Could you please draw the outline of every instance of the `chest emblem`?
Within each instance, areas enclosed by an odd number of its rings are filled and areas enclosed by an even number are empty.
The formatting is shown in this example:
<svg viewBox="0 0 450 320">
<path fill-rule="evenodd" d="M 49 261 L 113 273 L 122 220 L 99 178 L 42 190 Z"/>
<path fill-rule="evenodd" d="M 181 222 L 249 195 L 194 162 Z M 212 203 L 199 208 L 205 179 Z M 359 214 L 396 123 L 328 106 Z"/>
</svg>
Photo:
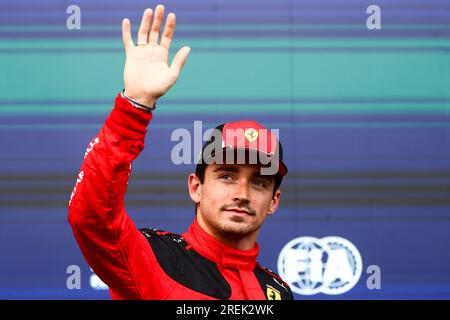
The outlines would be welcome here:
<svg viewBox="0 0 450 320">
<path fill-rule="evenodd" d="M 266 289 L 266 293 L 268 300 L 281 300 L 281 293 L 277 290 L 271 286 L 269 285 L 267 285 Z"/>
</svg>

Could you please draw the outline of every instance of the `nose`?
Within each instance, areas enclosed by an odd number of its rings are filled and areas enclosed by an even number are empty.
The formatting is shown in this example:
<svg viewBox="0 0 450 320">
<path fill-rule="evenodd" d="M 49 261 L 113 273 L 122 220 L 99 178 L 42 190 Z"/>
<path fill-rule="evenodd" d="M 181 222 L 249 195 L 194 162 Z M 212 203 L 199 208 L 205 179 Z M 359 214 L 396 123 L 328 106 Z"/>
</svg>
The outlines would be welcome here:
<svg viewBox="0 0 450 320">
<path fill-rule="evenodd" d="M 236 186 L 234 193 L 234 199 L 235 201 L 248 203 L 250 201 L 249 196 L 249 187 L 247 182 L 245 181 L 240 181 Z"/>
</svg>

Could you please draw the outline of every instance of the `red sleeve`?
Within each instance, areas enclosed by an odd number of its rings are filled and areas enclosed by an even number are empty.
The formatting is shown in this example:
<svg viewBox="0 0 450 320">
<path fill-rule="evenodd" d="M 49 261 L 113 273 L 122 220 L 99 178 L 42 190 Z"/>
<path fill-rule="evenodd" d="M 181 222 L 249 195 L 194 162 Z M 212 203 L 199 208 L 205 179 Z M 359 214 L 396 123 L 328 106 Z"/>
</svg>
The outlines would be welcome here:
<svg viewBox="0 0 450 320">
<path fill-rule="evenodd" d="M 162 284 L 158 282 L 158 277 L 152 270 L 158 270 L 157 262 L 149 244 L 143 235 L 139 232 L 127 213 L 124 206 L 124 197 L 126 190 L 132 162 L 144 148 L 144 140 L 148 123 L 153 115 L 137 109 L 119 94 L 115 101 L 115 106 L 100 131 L 99 135 L 92 140 L 86 151 L 83 164 L 69 202 L 69 214 L 68 219 L 76 239 L 85 258 L 94 271 L 110 288 L 117 295 L 125 299 L 140 299 L 148 296 L 147 290 L 158 293 Z"/>
</svg>

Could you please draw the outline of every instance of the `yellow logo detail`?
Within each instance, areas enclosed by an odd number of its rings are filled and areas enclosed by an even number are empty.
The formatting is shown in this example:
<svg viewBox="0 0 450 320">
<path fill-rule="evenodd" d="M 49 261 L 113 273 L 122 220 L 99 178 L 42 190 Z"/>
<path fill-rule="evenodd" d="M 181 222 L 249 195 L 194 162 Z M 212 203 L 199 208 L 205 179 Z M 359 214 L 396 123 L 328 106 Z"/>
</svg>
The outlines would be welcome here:
<svg viewBox="0 0 450 320">
<path fill-rule="evenodd" d="M 245 130 L 245 136 L 248 141 L 251 142 L 257 139 L 258 137 L 258 131 L 253 128 L 250 128 Z"/>
<path fill-rule="evenodd" d="M 271 286 L 269 285 L 267 285 L 267 296 L 268 300 L 282 300 L 280 292 Z"/>
</svg>

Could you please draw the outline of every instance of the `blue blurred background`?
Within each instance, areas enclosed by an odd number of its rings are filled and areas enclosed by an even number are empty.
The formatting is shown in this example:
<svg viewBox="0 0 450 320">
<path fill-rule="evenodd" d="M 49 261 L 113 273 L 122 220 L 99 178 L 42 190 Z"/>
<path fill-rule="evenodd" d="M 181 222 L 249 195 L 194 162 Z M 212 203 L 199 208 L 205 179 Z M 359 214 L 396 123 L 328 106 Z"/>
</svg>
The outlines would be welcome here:
<svg viewBox="0 0 450 320">
<path fill-rule="evenodd" d="M 136 32 L 144 8 L 161 3 L 178 16 L 171 56 L 183 45 L 193 48 L 178 82 L 159 102 L 146 139 L 146 148 L 135 162 L 126 198 L 127 208 L 138 227 L 151 226 L 180 233 L 186 229 L 194 217 L 193 206 L 188 196 L 186 180 L 194 165 L 175 166 L 169 157 L 173 145 L 169 135 L 178 127 L 193 131 L 193 120 L 202 120 L 204 130 L 234 119 L 253 119 L 280 131 L 289 172 L 282 185 L 283 194 L 280 209 L 264 225 L 259 242 L 262 248 L 259 263 L 277 271 L 277 259 L 282 248 L 292 239 L 303 236 L 340 236 L 357 246 L 363 260 L 363 272 L 356 286 L 340 296 L 296 294 L 295 299 L 450 299 L 450 1 L 362 0 L 261 0 L 119 1 L 1 0 L 0 11 L 0 299 L 110 299 L 107 291 L 94 289 L 90 282 L 93 275 L 81 254 L 67 222 L 67 204 L 88 143 L 97 133 L 113 106 L 114 98 L 121 89 L 124 58 L 121 39 L 121 19 L 128 16 Z M 367 9 L 372 3 L 381 7 L 381 30 L 369 30 L 366 25 Z M 381 290 L 368 290 L 366 267 L 375 264 L 381 268 Z M 81 269 L 81 290 L 69 290 L 66 285 L 68 265 L 78 265 Z M 81 29 L 69 30 L 66 25 L 68 5 L 78 5 L 81 10 Z"/>
</svg>

